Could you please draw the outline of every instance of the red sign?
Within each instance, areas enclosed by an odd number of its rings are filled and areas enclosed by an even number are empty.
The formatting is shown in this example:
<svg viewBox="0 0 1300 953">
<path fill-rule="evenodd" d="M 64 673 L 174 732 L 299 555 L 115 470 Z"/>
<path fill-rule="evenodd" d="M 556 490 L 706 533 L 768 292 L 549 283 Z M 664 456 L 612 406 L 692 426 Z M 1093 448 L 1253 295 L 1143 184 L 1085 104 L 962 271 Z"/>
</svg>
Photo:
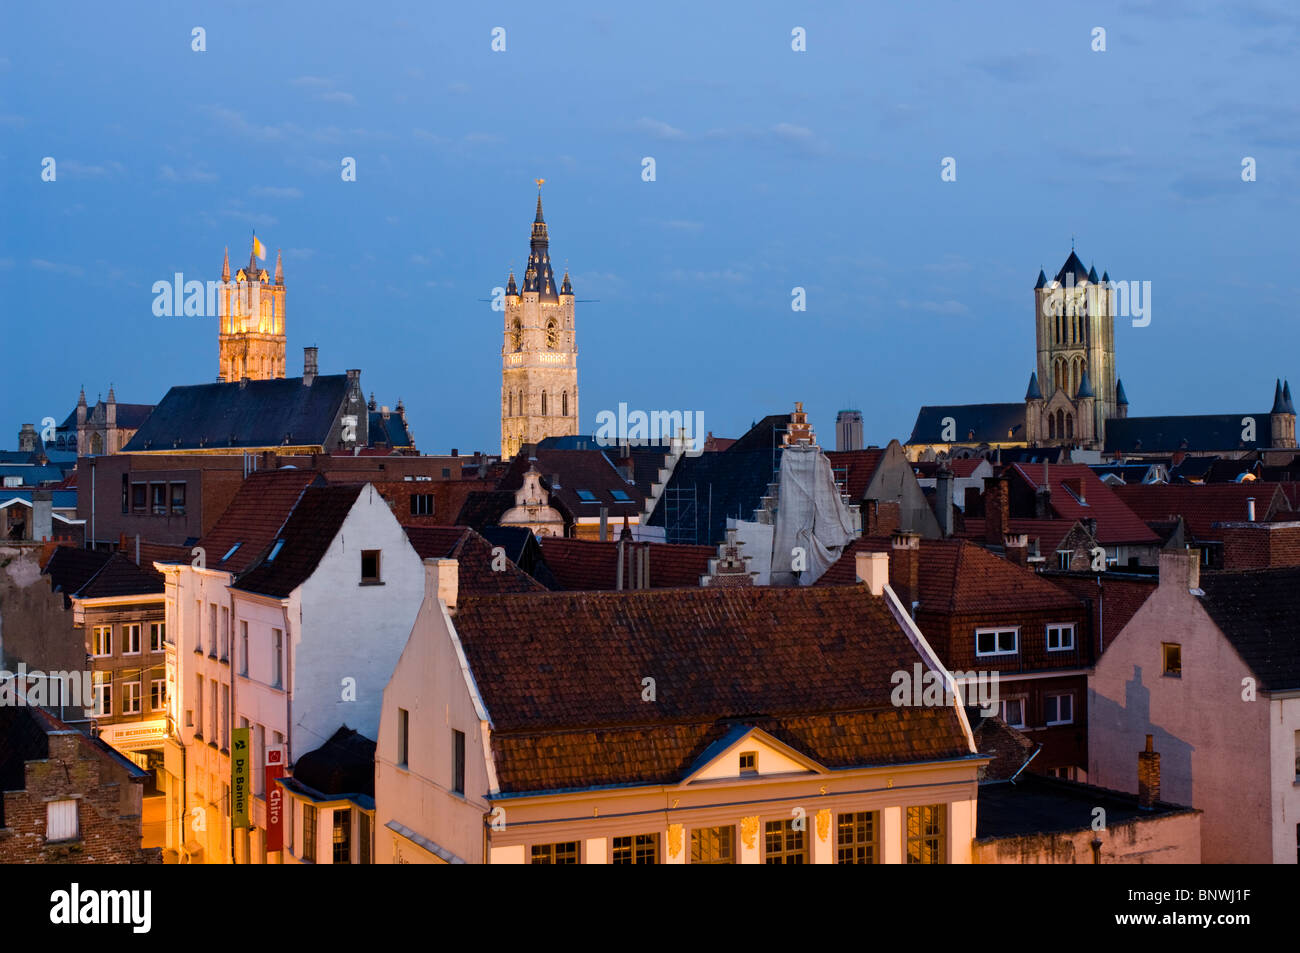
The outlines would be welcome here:
<svg viewBox="0 0 1300 953">
<path fill-rule="evenodd" d="M 266 850 L 270 852 L 283 850 L 283 790 L 275 781 L 284 775 L 284 748 L 268 748 L 266 753 L 265 776 L 265 785 L 267 809 Z"/>
</svg>

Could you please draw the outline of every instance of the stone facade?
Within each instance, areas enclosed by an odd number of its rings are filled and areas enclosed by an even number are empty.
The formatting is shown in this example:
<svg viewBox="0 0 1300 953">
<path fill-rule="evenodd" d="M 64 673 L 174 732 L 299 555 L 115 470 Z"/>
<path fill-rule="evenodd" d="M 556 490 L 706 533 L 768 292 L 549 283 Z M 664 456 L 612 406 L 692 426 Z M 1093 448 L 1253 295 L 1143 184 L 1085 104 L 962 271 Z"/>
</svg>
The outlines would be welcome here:
<svg viewBox="0 0 1300 953">
<path fill-rule="evenodd" d="M 266 270 L 258 265 L 255 253 L 250 253 L 249 265 L 236 273 L 232 283 L 227 252 L 223 266 L 221 288 L 218 299 L 219 335 L 219 378 L 232 383 L 241 379 L 262 380 L 285 377 L 285 290 L 281 257 L 278 251 L 274 279 L 270 279 Z"/>
<path fill-rule="evenodd" d="M 501 406 L 501 454 L 504 460 L 513 457 L 524 444 L 535 444 L 546 437 L 578 434 L 577 352 L 574 319 L 574 298 L 567 270 L 561 285 L 557 289 L 549 258 L 549 240 L 539 190 L 536 216 L 532 228 L 530 254 L 522 291 L 517 288 L 512 271 L 506 287 Z"/>
</svg>

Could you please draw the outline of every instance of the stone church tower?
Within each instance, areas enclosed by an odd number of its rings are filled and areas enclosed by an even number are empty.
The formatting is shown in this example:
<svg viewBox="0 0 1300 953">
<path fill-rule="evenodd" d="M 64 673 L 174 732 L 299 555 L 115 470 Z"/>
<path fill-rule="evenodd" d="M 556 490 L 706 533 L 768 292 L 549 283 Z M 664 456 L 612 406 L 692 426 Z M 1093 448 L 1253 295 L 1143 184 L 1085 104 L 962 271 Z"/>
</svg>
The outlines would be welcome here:
<svg viewBox="0 0 1300 953">
<path fill-rule="evenodd" d="M 1041 270 L 1034 288 L 1037 364 L 1026 394 L 1026 436 L 1031 445 L 1067 444 L 1095 450 L 1104 444 L 1105 420 L 1128 414 L 1122 385 L 1116 377 L 1114 331 L 1115 295 L 1106 273 L 1099 279 L 1094 268 L 1086 270 L 1073 249 L 1055 279 L 1049 282 Z"/>
<path fill-rule="evenodd" d="M 506 288 L 501 405 L 501 458 L 512 458 L 525 443 L 536 443 L 548 436 L 575 435 L 578 431 L 577 354 L 574 319 L 574 298 L 568 272 L 557 289 L 550 261 L 548 231 L 543 215 L 540 186 L 539 191 L 531 236 L 530 253 L 521 292 L 511 271 Z"/>
<path fill-rule="evenodd" d="M 258 265 L 255 244 L 247 267 L 239 270 L 231 282 L 228 248 L 223 265 L 218 305 L 219 327 L 219 378 L 231 383 L 244 378 L 259 380 L 285 378 L 285 289 L 281 257 L 278 251 L 273 282 L 266 271 Z"/>
</svg>

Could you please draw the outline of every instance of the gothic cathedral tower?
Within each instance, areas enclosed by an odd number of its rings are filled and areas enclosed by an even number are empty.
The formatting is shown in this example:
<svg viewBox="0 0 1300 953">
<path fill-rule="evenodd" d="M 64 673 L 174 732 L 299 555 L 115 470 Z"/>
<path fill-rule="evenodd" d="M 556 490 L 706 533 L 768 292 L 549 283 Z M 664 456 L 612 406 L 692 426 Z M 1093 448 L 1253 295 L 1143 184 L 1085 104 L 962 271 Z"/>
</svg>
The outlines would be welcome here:
<svg viewBox="0 0 1300 953">
<path fill-rule="evenodd" d="M 239 270 L 231 282 L 228 249 L 223 263 L 222 282 L 218 304 L 219 330 L 219 378 L 232 383 L 246 377 L 252 380 L 285 378 L 285 289 L 281 257 L 278 251 L 273 282 L 269 278 L 267 271 L 256 263 L 259 243 L 254 237 L 254 244 L 247 267 Z"/>
<path fill-rule="evenodd" d="M 1086 271 L 1073 249 L 1053 281 L 1049 281 L 1041 270 L 1035 288 L 1037 367 L 1026 396 L 1028 404 L 1027 435 L 1031 443 L 1060 444 L 1097 448 L 1104 442 L 1105 421 L 1122 415 L 1123 391 L 1116 378 L 1114 329 L 1115 293 L 1106 274 L 1099 279 L 1094 267 Z"/>
<path fill-rule="evenodd" d="M 506 288 L 501 405 L 501 458 L 513 458 L 524 444 L 536 443 L 548 436 L 576 435 L 578 431 L 577 353 L 574 320 L 574 299 L 568 272 L 557 290 L 549 257 L 548 231 L 543 215 L 541 195 L 540 179 L 535 219 L 531 231 L 530 253 L 521 293 L 511 271 Z"/>
</svg>

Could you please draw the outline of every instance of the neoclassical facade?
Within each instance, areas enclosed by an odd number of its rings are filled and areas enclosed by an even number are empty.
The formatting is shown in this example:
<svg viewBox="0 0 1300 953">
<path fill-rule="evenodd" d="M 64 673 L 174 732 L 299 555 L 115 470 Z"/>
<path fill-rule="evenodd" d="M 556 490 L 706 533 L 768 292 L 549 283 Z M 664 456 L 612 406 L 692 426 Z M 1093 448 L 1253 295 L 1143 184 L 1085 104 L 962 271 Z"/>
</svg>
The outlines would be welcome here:
<svg viewBox="0 0 1300 953">
<path fill-rule="evenodd" d="M 501 457 L 512 458 L 524 444 L 534 444 L 547 437 L 578 434 L 577 352 L 574 319 L 574 298 L 568 271 L 557 288 L 550 261 L 548 231 L 543 215 L 539 180 L 536 214 L 531 233 L 530 253 L 521 292 L 511 271 L 506 288 L 502 356 L 501 431 Z"/>
</svg>

